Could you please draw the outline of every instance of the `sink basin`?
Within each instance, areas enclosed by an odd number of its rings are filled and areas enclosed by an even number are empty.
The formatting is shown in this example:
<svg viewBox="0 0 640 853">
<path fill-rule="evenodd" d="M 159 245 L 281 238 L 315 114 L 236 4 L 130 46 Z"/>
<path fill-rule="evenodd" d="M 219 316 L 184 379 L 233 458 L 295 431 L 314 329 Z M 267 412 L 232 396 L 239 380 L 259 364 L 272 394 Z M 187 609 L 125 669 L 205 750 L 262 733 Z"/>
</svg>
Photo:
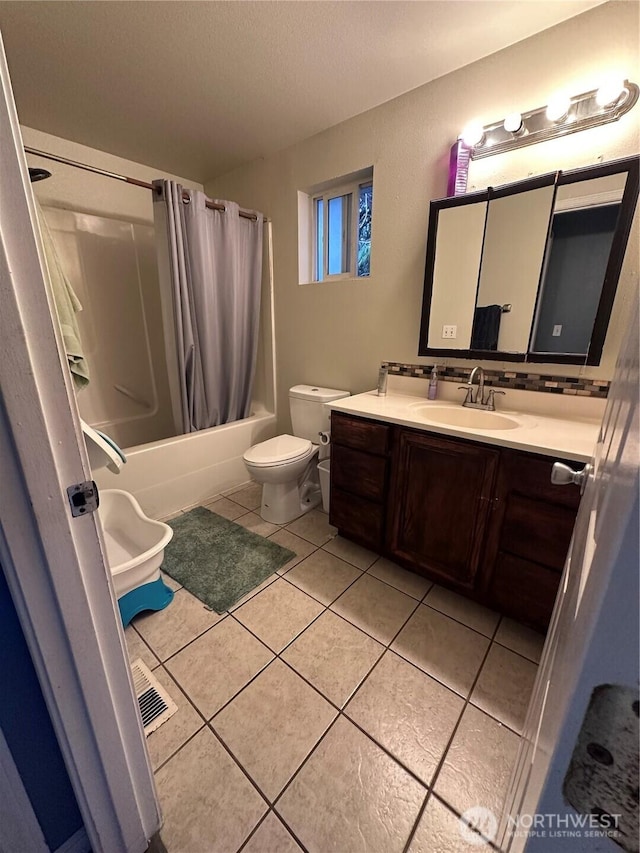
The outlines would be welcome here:
<svg viewBox="0 0 640 853">
<path fill-rule="evenodd" d="M 489 411 L 461 407 L 447 407 L 419 404 L 412 407 L 413 412 L 422 419 L 429 422 L 458 427 L 492 431 L 509 430 L 519 428 L 522 424 L 513 417 Z"/>
</svg>

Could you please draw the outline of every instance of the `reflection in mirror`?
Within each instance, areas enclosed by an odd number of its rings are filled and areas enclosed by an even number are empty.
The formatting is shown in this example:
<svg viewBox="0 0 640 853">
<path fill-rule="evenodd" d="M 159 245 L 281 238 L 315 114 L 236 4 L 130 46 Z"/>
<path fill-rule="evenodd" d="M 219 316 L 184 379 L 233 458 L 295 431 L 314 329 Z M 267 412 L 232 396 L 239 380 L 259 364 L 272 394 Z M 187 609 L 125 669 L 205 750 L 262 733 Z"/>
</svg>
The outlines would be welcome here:
<svg viewBox="0 0 640 853">
<path fill-rule="evenodd" d="M 540 363 L 599 365 L 636 207 L 640 178 L 640 159 L 636 156 L 565 172 L 557 172 L 467 196 L 431 201 L 419 348 L 420 356 L 446 356 Z"/>
<path fill-rule="evenodd" d="M 595 322 L 627 177 L 626 172 L 559 187 L 554 208 L 531 347 L 532 353 L 552 353 L 581 356 L 587 356 Z"/>
<path fill-rule="evenodd" d="M 433 273 L 433 286 L 428 337 L 430 346 L 445 349 L 465 349 L 470 347 L 475 301 L 482 250 L 487 204 L 486 198 L 474 202 L 440 209 L 437 215 L 437 236 Z"/>
<path fill-rule="evenodd" d="M 541 272 L 554 194 L 553 177 L 549 176 L 548 185 L 531 190 L 514 192 L 490 199 L 489 204 L 472 338 L 471 349 L 519 353 L 527 353 L 537 292 Z M 511 304 L 511 310 L 506 312 L 501 310 L 504 304 Z"/>
</svg>

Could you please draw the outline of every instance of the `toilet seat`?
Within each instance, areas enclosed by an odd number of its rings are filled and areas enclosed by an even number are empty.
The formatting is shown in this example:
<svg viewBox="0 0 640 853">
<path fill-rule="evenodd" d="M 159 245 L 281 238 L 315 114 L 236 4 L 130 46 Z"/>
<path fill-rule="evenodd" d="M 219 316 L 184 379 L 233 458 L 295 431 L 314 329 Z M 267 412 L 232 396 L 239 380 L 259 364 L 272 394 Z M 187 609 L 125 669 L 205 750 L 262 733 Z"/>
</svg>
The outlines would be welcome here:
<svg viewBox="0 0 640 853">
<path fill-rule="evenodd" d="M 286 434 L 284 434 L 255 445 L 245 452 L 243 457 L 245 462 L 257 467 L 272 467 L 292 463 L 312 454 L 314 446 L 311 441 Z"/>
</svg>

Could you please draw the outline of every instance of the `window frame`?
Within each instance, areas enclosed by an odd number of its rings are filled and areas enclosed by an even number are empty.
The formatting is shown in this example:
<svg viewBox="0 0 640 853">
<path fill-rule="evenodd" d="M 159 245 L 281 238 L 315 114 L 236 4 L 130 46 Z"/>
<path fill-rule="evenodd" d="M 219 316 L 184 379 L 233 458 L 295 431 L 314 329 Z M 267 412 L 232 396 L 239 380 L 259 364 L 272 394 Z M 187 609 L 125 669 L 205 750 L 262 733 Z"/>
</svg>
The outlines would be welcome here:
<svg viewBox="0 0 640 853">
<path fill-rule="evenodd" d="M 345 280 L 369 278 L 371 274 L 359 276 L 357 271 L 358 255 L 359 204 L 361 190 L 366 187 L 373 187 L 373 174 L 368 177 L 334 185 L 310 196 L 311 212 L 311 227 L 312 243 L 311 247 L 312 263 L 312 283 L 332 282 Z M 346 196 L 350 197 L 350 202 L 343 205 L 343 221 L 347 219 L 347 228 L 343 224 L 342 243 L 342 258 L 348 258 L 348 267 L 345 272 L 329 274 L 329 242 L 327 238 L 329 233 L 329 200 Z M 322 277 L 319 277 L 318 262 L 320 254 L 318 244 L 318 204 L 322 200 L 322 238 L 323 242 L 322 251 L 323 264 Z"/>
</svg>

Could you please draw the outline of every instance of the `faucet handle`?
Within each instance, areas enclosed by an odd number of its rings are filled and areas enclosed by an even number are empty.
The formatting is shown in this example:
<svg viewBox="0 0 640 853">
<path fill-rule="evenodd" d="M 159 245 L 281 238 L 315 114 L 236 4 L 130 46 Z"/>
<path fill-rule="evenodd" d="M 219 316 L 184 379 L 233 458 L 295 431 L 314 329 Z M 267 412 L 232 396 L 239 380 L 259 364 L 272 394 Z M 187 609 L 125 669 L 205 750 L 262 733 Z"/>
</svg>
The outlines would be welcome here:
<svg viewBox="0 0 640 853">
<path fill-rule="evenodd" d="M 505 396 L 505 392 L 503 391 L 490 388 L 488 394 L 486 403 L 493 411 L 495 408 L 495 398 L 494 400 L 496 394 L 500 395 Z"/>
<path fill-rule="evenodd" d="M 466 390 L 466 396 L 462 404 L 463 406 L 469 403 L 473 402 L 473 386 L 469 384 L 458 387 L 458 390 Z"/>
</svg>

